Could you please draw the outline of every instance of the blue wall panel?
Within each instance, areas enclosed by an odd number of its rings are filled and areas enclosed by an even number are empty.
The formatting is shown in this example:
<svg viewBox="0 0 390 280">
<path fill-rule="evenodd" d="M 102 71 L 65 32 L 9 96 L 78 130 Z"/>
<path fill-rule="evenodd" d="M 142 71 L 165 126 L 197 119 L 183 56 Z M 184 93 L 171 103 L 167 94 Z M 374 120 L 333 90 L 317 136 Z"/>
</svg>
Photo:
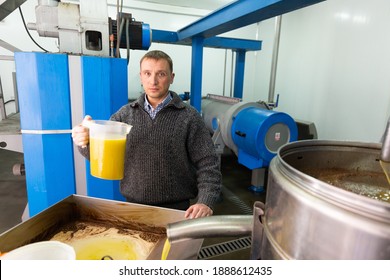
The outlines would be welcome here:
<svg viewBox="0 0 390 280">
<path fill-rule="evenodd" d="M 93 57 L 85 56 L 81 58 L 82 62 L 82 75 L 84 99 L 84 114 L 89 115 L 94 119 L 108 120 L 113 113 L 128 102 L 127 81 L 127 61 L 123 59 Z M 88 196 L 118 200 L 125 200 L 119 191 L 119 181 L 105 180 L 93 177 L 89 173 L 90 168 L 89 161 L 86 161 L 87 175 L 87 192 Z"/>
</svg>

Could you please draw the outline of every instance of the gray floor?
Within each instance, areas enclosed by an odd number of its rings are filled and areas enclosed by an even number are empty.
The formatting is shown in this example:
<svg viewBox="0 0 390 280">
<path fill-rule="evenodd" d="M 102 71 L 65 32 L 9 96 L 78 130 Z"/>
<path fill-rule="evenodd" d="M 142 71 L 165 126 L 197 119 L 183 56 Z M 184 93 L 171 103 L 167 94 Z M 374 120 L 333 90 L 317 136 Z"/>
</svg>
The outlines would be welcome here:
<svg viewBox="0 0 390 280">
<path fill-rule="evenodd" d="M 13 175 L 13 165 L 23 162 L 23 154 L 6 150 L 0 149 L 0 232 L 3 232 L 16 225 L 22 221 L 22 215 L 27 203 L 26 184 L 24 176 L 17 176 Z"/>
<path fill-rule="evenodd" d="M 265 194 L 259 195 L 248 190 L 251 178 L 251 171 L 237 163 L 237 159 L 235 155 L 231 154 L 222 156 L 221 161 L 221 168 L 223 176 L 223 194 L 221 200 L 215 207 L 215 215 L 234 215 L 251 214 L 253 205 L 255 201 L 265 201 Z M 13 165 L 23 162 L 23 154 L 0 149 L 0 233 L 5 231 L 18 224 L 22 221 L 22 215 L 27 203 L 26 187 L 25 178 L 22 176 L 17 176 L 13 175 Z M 217 259 L 221 260 L 228 259 L 249 259 L 250 255 L 250 237 L 243 237 L 239 238 L 205 238 L 202 249 L 199 255 L 199 259 Z"/>
</svg>

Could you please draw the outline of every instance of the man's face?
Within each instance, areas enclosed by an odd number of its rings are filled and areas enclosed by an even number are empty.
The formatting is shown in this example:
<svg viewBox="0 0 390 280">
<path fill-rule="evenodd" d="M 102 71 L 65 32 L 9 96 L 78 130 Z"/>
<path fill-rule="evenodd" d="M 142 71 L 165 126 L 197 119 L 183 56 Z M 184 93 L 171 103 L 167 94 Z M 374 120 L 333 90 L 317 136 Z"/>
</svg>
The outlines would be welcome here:
<svg viewBox="0 0 390 280">
<path fill-rule="evenodd" d="M 174 73 L 171 73 L 168 62 L 164 59 L 154 60 L 156 59 L 145 58 L 142 62 L 140 68 L 140 76 L 142 85 L 150 103 L 154 106 L 160 103 L 167 95 L 169 88 L 170 84 L 172 84 L 174 79 Z"/>
</svg>

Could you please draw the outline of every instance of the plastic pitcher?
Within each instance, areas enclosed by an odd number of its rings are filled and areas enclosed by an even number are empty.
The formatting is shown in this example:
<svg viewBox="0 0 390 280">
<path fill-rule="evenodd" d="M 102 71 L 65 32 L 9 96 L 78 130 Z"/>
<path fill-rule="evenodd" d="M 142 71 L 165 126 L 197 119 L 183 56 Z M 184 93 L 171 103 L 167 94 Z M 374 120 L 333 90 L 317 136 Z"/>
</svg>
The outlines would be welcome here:
<svg viewBox="0 0 390 280">
<path fill-rule="evenodd" d="M 31 243 L 15 249 L 1 256 L 0 260 L 76 260 L 76 253 L 73 247 L 64 243 L 57 241 L 40 241 L 42 242 Z"/>
<path fill-rule="evenodd" d="M 133 126 L 123 123 L 114 121 L 92 120 L 82 123 L 89 128 L 90 138 L 90 172 L 92 176 L 103 179 L 114 180 L 119 180 L 123 178 L 124 174 L 124 165 L 127 135 Z"/>
</svg>

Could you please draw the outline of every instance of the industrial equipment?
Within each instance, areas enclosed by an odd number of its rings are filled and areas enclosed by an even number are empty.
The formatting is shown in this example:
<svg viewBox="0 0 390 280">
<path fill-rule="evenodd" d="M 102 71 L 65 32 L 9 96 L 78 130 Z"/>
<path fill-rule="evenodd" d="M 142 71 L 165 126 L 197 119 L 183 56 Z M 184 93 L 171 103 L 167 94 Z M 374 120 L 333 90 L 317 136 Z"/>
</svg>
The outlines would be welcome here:
<svg viewBox="0 0 390 280">
<path fill-rule="evenodd" d="M 52 206 L 26 221 L 0 235 L 1 252 L 8 251 L 29 243 L 45 240 L 64 225 L 75 220 L 92 219 L 98 222 L 110 221 L 112 226 L 117 227 L 127 223 L 127 226 L 161 227 L 167 229 L 160 232 L 161 237 L 147 259 L 157 259 L 161 255 L 162 243 L 166 237 L 171 241 L 171 259 L 195 259 L 203 238 L 216 237 L 252 236 L 250 259 L 309 259 L 313 260 L 358 259 L 362 260 L 377 259 L 389 259 L 390 233 L 390 202 L 370 195 L 388 190 L 388 185 L 379 163 L 381 145 L 353 142 L 311 140 L 289 143 L 280 148 L 276 156 L 271 160 L 266 203 L 255 202 L 253 215 L 242 215 L 214 216 L 183 221 L 183 211 L 168 209 L 73 195 Z M 366 194 L 355 193 L 362 189 Z"/>
<path fill-rule="evenodd" d="M 251 190 L 258 192 L 264 192 L 264 187 L 265 169 L 282 145 L 297 140 L 298 133 L 295 121 L 286 113 L 270 110 L 265 103 L 255 102 L 243 102 L 239 99 L 214 95 L 209 95 L 202 100 L 202 114 L 207 127 L 212 131 L 214 144 L 216 145 L 218 153 L 222 154 L 225 146 L 231 149 L 238 157 L 238 162 L 243 165 L 252 170 L 252 183 Z"/>
<path fill-rule="evenodd" d="M 36 8 L 36 18 L 37 22 L 28 24 L 28 29 L 35 30 L 43 37 L 53 37 L 59 39 L 59 49 L 60 53 L 78 54 L 109 57 L 107 56 L 119 57 L 119 48 L 138 49 L 146 50 L 150 47 L 151 41 L 151 31 L 149 25 L 142 22 L 135 21 L 131 14 L 123 13 L 118 13 L 116 21 L 107 16 L 107 5 L 106 0 L 102 0 L 94 1 L 93 5 L 87 1 L 80 1 L 80 4 L 65 3 L 53 0 L 52 1 L 40 0 L 39 4 Z"/>
<path fill-rule="evenodd" d="M 256 202 L 254 206 L 253 217 L 244 215 L 230 216 L 216 216 L 178 222 L 168 225 L 167 236 L 172 243 L 183 240 L 221 236 L 252 236 L 251 259 L 267 259 L 352 260 L 372 260 L 377 259 L 386 260 L 390 259 L 390 192 L 386 177 L 381 168 L 379 162 L 381 147 L 380 143 L 369 143 L 309 140 L 290 143 L 283 146 L 271 162 L 269 169 L 266 203 Z"/>
</svg>

